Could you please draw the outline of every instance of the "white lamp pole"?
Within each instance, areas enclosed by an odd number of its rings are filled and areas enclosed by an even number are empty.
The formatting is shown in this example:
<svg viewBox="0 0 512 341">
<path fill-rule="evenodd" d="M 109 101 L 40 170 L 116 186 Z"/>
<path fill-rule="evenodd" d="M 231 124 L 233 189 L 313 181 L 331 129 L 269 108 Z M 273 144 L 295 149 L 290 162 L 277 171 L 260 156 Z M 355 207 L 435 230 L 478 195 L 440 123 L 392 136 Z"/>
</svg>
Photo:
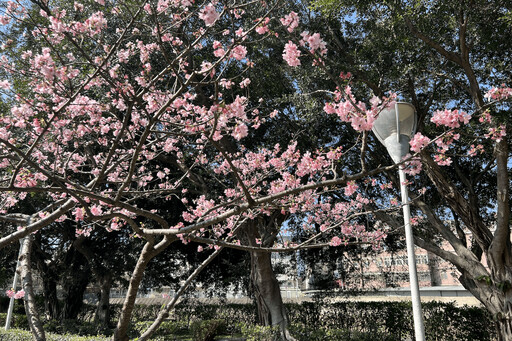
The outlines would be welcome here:
<svg viewBox="0 0 512 341">
<path fill-rule="evenodd" d="M 372 130 L 381 143 L 385 146 L 394 162 L 399 163 L 409 150 L 409 142 L 416 129 L 417 119 L 415 109 L 410 103 L 397 102 L 394 108 L 383 110 L 375 122 Z M 408 260 L 411 294 L 416 341 L 425 341 L 425 336 L 423 318 L 422 314 L 418 280 L 415 257 L 412 227 L 410 223 L 410 209 L 407 190 L 405 173 L 401 164 L 399 170 L 402 203 L 403 207 L 404 221 Z"/>
<path fill-rule="evenodd" d="M 17 262 L 16 268 L 13 281 L 12 290 L 16 291 L 17 284 L 18 280 L 18 271 L 20 264 L 20 258 L 22 250 L 23 240 L 25 239 L 21 239 L 20 242 L 20 247 Z M 14 301 L 15 301 L 14 297 L 11 297 L 10 299 L 5 325 L 5 330 L 8 330 L 10 327 L 12 316 L 14 305 Z"/>
</svg>

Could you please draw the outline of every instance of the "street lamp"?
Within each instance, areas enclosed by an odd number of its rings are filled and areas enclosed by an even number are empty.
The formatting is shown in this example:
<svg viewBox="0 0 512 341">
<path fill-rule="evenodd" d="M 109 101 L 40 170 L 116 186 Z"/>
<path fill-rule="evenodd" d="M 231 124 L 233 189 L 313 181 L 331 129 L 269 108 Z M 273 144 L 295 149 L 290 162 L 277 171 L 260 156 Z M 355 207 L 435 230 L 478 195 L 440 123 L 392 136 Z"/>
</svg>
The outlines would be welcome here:
<svg viewBox="0 0 512 341">
<path fill-rule="evenodd" d="M 394 107 L 383 110 L 374 123 L 372 129 L 377 138 L 386 148 L 391 157 L 395 163 L 399 163 L 409 150 L 409 142 L 416 129 L 417 123 L 417 116 L 414 106 L 408 103 L 397 102 Z M 399 174 L 403 209 L 409 272 L 414 323 L 415 329 L 415 336 L 417 341 L 425 341 L 425 336 L 419 291 L 412 230 L 410 222 L 410 210 L 406 182 L 406 178 L 403 165 L 399 165 Z"/>
</svg>

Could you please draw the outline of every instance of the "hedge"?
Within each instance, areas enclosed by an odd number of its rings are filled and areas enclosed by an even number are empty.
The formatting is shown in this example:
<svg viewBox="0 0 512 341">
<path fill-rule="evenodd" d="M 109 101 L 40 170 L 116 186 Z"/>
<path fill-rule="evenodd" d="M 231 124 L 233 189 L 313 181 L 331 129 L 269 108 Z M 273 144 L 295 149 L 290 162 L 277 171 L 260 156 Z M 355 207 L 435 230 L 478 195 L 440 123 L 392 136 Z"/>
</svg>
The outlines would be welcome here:
<svg viewBox="0 0 512 341">
<path fill-rule="evenodd" d="M 319 301 L 285 304 L 291 323 L 292 334 L 300 340 L 326 341 L 333 340 L 402 340 L 413 336 L 412 308 L 410 302 L 343 302 L 327 303 Z M 451 303 L 429 302 L 422 305 L 425 321 L 426 340 L 439 341 L 490 341 L 496 337 L 494 320 L 483 308 L 466 306 L 458 307 Z M 171 314 L 161 330 L 157 332 L 157 337 L 166 337 L 171 334 L 181 334 L 190 333 L 192 325 L 197 329 L 198 321 L 224 320 L 223 333 L 248 336 L 247 331 L 256 324 L 256 307 L 252 304 L 206 304 L 196 301 L 186 301 L 179 304 Z M 148 327 L 162 306 L 137 305 L 133 312 L 131 336 L 135 337 Z M 70 321 L 69 326 L 60 322 L 47 322 L 48 331 L 78 334 L 93 334 L 101 330 L 90 320 L 85 318 L 80 321 Z M 14 326 L 21 328 L 26 327 L 26 318 L 22 315 L 17 314 L 14 319 Z M 114 320 L 119 315 L 120 305 L 112 306 Z M 0 322 L 5 319 L 5 314 L 0 314 Z M 50 328 L 56 325 L 66 328 Z M 84 312 L 84 316 L 93 316 Z M 106 334 L 112 331 L 102 330 Z M 259 331 L 253 328 L 256 335 Z M 92 305 L 88 309 L 93 310 Z"/>
<path fill-rule="evenodd" d="M 342 330 L 353 333 L 361 333 L 369 335 L 391 335 L 395 341 L 413 337 L 412 307 L 410 302 L 340 302 L 325 304 L 318 302 L 304 302 L 300 304 L 287 304 L 288 313 L 291 323 L 307 326 L 306 330 Z M 491 317 L 483 308 L 466 306 L 458 307 L 451 303 L 427 302 L 422 304 L 427 340 L 435 340 L 454 341 L 458 340 L 477 341 L 492 340 L 495 336 L 495 327 Z"/>
<path fill-rule="evenodd" d="M 111 337 L 103 336 L 100 335 L 96 336 L 89 336 L 63 335 L 59 335 L 51 333 L 45 333 L 47 341 L 107 341 L 111 340 Z M 14 329 L 4 330 L 3 327 L 0 331 L 0 341 L 33 341 L 32 336 L 30 332 L 26 330 Z"/>
</svg>

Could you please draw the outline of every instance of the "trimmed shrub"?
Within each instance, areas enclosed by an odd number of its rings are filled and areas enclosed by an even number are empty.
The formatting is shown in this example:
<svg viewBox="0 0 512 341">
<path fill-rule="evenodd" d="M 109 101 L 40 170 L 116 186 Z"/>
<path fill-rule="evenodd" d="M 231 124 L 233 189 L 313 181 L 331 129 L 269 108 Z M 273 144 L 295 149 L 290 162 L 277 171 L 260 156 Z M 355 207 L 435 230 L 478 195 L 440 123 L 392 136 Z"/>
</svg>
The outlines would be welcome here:
<svg viewBox="0 0 512 341">
<path fill-rule="evenodd" d="M 348 334 L 342 338 L 349 340 L 356 339 L 365 340 L 370 339 L 387 340 L 402 340 L 414 336 L 411 302 L 338 302 L 334 303 L 308 302 L 304 304 L 293 304 L 287 305 L 290 320 L 294 325 L 298 338 L 302 340 L 332 340 L 332 337 L 322 336 L 327 331 L 333 331 L 340 330 Z M 457 307 L 452 303 L 432 302 L 422 303 L 427 340 L 444 341 L 456 341 L 460 340 L 475 341 L 494 340 L 495 336 L 494 322 L 489 314 L 483 308 L 465 306 Z"/>
<path fill-rule="evenodd" d="M 100 334 L 111 334 L 112 330 L 98 323 L 94 322 L 81 321 L 77 320 L 66 319 L 61 321 L 55 320 L 46 321 L 44 325 L 44 330 L 50 332 L 60 334 L 70 334 L 84 336 L 94 336 Z"/>
<path fill-rule="evenodd" d="M 225 321 L 220 319 L 213 319 L 211 320 L 196 321 L 192 322 L 190 330 L 191 332 L 193 341 L 213 341 L 217 335 L 221 332 L 222 329 L 225 324 Z"/>
<path fill-rule="evenodd" d="M 97 336 L 89 336 L 63 335 L 58 335 L 50 333 L 46 333 L 46 337 L 47 341 L 108 341 L 112 338 L 101 335 Z M 32 341 L 32 336 L 30 332 L 26 330 L 12 329 L 6 330 L 0 329 L 0 341 Z"/>
<path fill-rule="evenodd" d="M 280 336 L 279 329 L 277 326 L 273 327 L 256 325 L 247 325 L 242 323 L 240 326 L 241 333 L 244 338 L 248 341 L 273 341 L 278 340 Z"/>
<path fill-rule="evenodd" d="M 163 321 L 152 337 L 168 336 L 175 335 L 184 335 L 188 333 L 188 324 L 183 321 Z M 138 337 L 143 333 L 152 325 L 153 321 L 143 321 L 141 322 L 136 322 L 131 329 L 130 334 L 134 337 Z"/>
<path fill-rule="evenodd" d="M 13 313 L 11 320 L 11 328 L 20 329 L 24 329 L 28 330 L 28 324 L 27 317 L 23 314 Z M 6 319 L 7 317 L 7 313 L 0 313 L 0 326 L 5 326 Z"/>
</svg>

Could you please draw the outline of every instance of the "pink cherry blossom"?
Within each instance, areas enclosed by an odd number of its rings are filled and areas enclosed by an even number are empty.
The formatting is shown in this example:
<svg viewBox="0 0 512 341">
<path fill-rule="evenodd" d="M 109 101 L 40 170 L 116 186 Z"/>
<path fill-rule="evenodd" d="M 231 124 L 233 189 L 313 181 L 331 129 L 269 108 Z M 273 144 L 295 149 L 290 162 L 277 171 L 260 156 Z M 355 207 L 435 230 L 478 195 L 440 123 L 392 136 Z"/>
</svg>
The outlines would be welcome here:
<svg viewBox="0 0 512 341">
<path fill-rule="evenodd" d="M 241 45 L 236 45 L 232 50 L 230 56 L 231 57 L 239 61 L 240 61 L 246 57 L 247 51 L 246 47 Z"/>
<path fill-rule="evenodd" d="M 460 134 L 456 134 L 452 132 L 451 132 L 437 139 L 435 142 L 439 149 L 443 151 L 443 153 L 446 152 L 453 143 L 460 138 Z"/>
<path fill-rule="evenodd" d="M 321 37 L 319 33 L 315 33 L 311 35 L 310 35 L 308 31 L 304 31 L 306 32 L 301 33 L 302 38 L 301 43 L 302 46 L 308 44 L 310 49 L 310 53 L 314 53 L 318 50 L 319 50 L 321 55 L 323 55 L 327 52 L 326 48 L 326 44 Z"/>
<path fill-rule="evenodd" d="M 335 247 L 340 245 L 344 243 L 343 242 L 342 239 L 337 236 L 334 236 L 329 243 L 330 246 L 334 246 Z"/>
<path fill-rule="evenodd" d="M 80 221 L 84 220 L 84 212 L 83 208 L 78 208 L 78 207 L 73 211 L 73 215 L 75 216 L 75 221 Z"/>
<path fill-rule="evenodd" d="M 289 41 L 285 46 L 284 51 L 282 55 L 284 60 L 291 66 L 297 66 L 301 65 L 299 58 L 301 54 L 296 45 L 291 41 Z"/>
<path fill-rule="evenodd" d="M 252 81 L 248 78 L 245 78 L 245 79 L 241 81 L 239 85 L 240 85 L 240 88 L 244 88 L 248 87 L 251 82 Z"/>
<path fill-rule="evenodd" d="M 488 133 L 485 134 L 484 137 L 489 138 L 498 142 L 499 142 L 503 139 L 502 138 L 506 136 L 506 126 L 504 125 L 502 125 L 498 127 L 491 127 L 488 129 Z"/>
<path fill-rule="evenodd" d="M 404 170 L 405 173 L 411 176 L 414 176 L 422 172 L 422 164 L 419 158 L 416 157 L 409 160 L 405 163 Z M 408 159 L 412 156 L 409 154 L 404 157 L 404 159 Z"/>
<path fill-rule="evenodd" d="M 10 289 L 6 291 L 6 293 L 7 297 L 16 299 L 20 299 L 24 297 L 25 296 L 25 292 L 24 290 L 20 290 L 16 292 L 14 289 Z"/>
<path fill-rule="evenodd" d="M 103 12 L 97 12 L 93 14 L 92 14 L 84 23 L 86 27 L 87 27 L 89 31 L 91 36 L 94 36 L 101 32 L 101 30 L 105 28 L 107 25 L 107 21 L 104 17 L 104 16 Z"/>
<path fill-rule="evenodd" d="M 232 134 L 235 139 L 240 140 L 248 135 L 248 129 L 246 125 L 244 124 L 238 124 L 235 128 Z"/>
<path fill-rule="evenodd" d="M 210 3 L 201 10 L 199 14 L 199 18 L 204 21 L 206 26 L 208 27 L 213 26 L 218 19 L 219 17 L 219 13 L 215 11 L 215 6 L 211 3 Z"/>
<path fill-rule="evenodd" d="M 4 89 L 6 90 L 10 89 L 11 85 L 8 80 L 4 80 L 0 81 L 0 89 Z"/>
<path fill-rule="evenodd" d="M 512 97 L 512 88 L 504 86 L 506 85 L 502 83 L 501 87 L 492 87 L 484 96 L 486 99 L 500 101 L 508 99 Z"/>
<path fill-rule="evenodd" d="M 461 123 L 466 124 L 468 123 L 471 117 L 470 115 L 462 111 L 456 110 L 449 110 L 447 109 L 443 111 L 437 110 L 432 117 L 430 121 L 434 123 L 438 126 L 443 125 L 450 128 L 459 128 Z"/>
<path fill-rule="evenodd" d="M 438 165 L 443 166 L 449 166 L 452 162 L 451 158 L 442 153 L 434 155 L 434 159 Z"/>
<path fill-rule="evenodd" d="M 90 208 L 91 213 L 96 216 L 98 216 L 102 214 L 102 210 L 101 206 L 97 205 L 92 205 Z"/>
<path fill-rule="evenodd" d="M 0 25 L 5 25 L 9 24 L 11 19 L 8 16 L 4 15 L 0 15 Z"/>
<path fill-rule="evenodd" d="M 157 11 L 160 13 L 166 11 L 169 7 L 169 0 L 159 0 L 157 4 Z"/>
<path fill-rule="evenodd" d="M 467 153 L 468 155 L 469 156 L 474 157 L 472 156 L 476 156 L 477 153 L 482 153 L 484 152 L 484 148 L 483 145 L 480 144 L 476 146 L 473 143 L 470 147 L 470 148 Z"/>
<path fill-rule="evenodd" d="M 265 17 L 258 27 L 257 26 L 255 30 L 258 34 L 262 35 L 268 32 L 269 32 L 269 27 L 267 26 L 270 21 L 270 18 L 266 17 Z M 258 21 L 262 20 L 260 19 L 256 20 Z"/>
<path fill-rule="evenodd" d="M 346 196 L 350 196 L 355 193 L 358 188 L 358 185 L 353 181 L 349 181 L 351 182 L 348 182 L 346 187 L 344 189 L 344 193 Z"/>
<path fill-rule="evenodd" d="M 416 153 L 420 152 L 424 147 L 428 145 L 431 141 L 428 137 L 424 136 L 420 133 L 416 133 L 413 138 L 409 141 L 411 151 L 415 152 Z"/>
<path fill-rule="evenodd" d="M 225 55 L 226 53 L 222 45 L 219 41 L 214 41 L 213 45 L 214 51 L 214 56 L 219 58 Z"/>
<path fill-rule="evenodd" d="M 223 79 L 220 80 L 219 84 L 226 89 L 229 89 L 233 86 L 233 82 L 229 80 L 223 78 Z"/>
<path fill-rule="evenodd" d="M 299 24 L 299 17 L 297 13 L 292 11 L 287 15 L 283 18 L 280 19 L 281 22 L 283 26 L 287 27 L 288 32 L 293 32 L 293 31 Z"/>
<path fill-rule="evenodd" d="M 324 105 L 324 111 L 329 114 L 337 114 L 340 120 L 351 124 L 352 128 L 357 131 L 367 131 L 372 129 L 373 124 L 376 119 L 379 112 L 386 107 L 393 105 L 396 94 L 391 94 L 389 98 L 383 98 L 381 99 L 374 97 L 370 100 L 371 107 L 370 108 L 364 103 L 356 100 L 351 90 L 351 86 L 346 86 L 342 91 L 338 89 L 335 93 L 335 101 Z"/>
</svg>

